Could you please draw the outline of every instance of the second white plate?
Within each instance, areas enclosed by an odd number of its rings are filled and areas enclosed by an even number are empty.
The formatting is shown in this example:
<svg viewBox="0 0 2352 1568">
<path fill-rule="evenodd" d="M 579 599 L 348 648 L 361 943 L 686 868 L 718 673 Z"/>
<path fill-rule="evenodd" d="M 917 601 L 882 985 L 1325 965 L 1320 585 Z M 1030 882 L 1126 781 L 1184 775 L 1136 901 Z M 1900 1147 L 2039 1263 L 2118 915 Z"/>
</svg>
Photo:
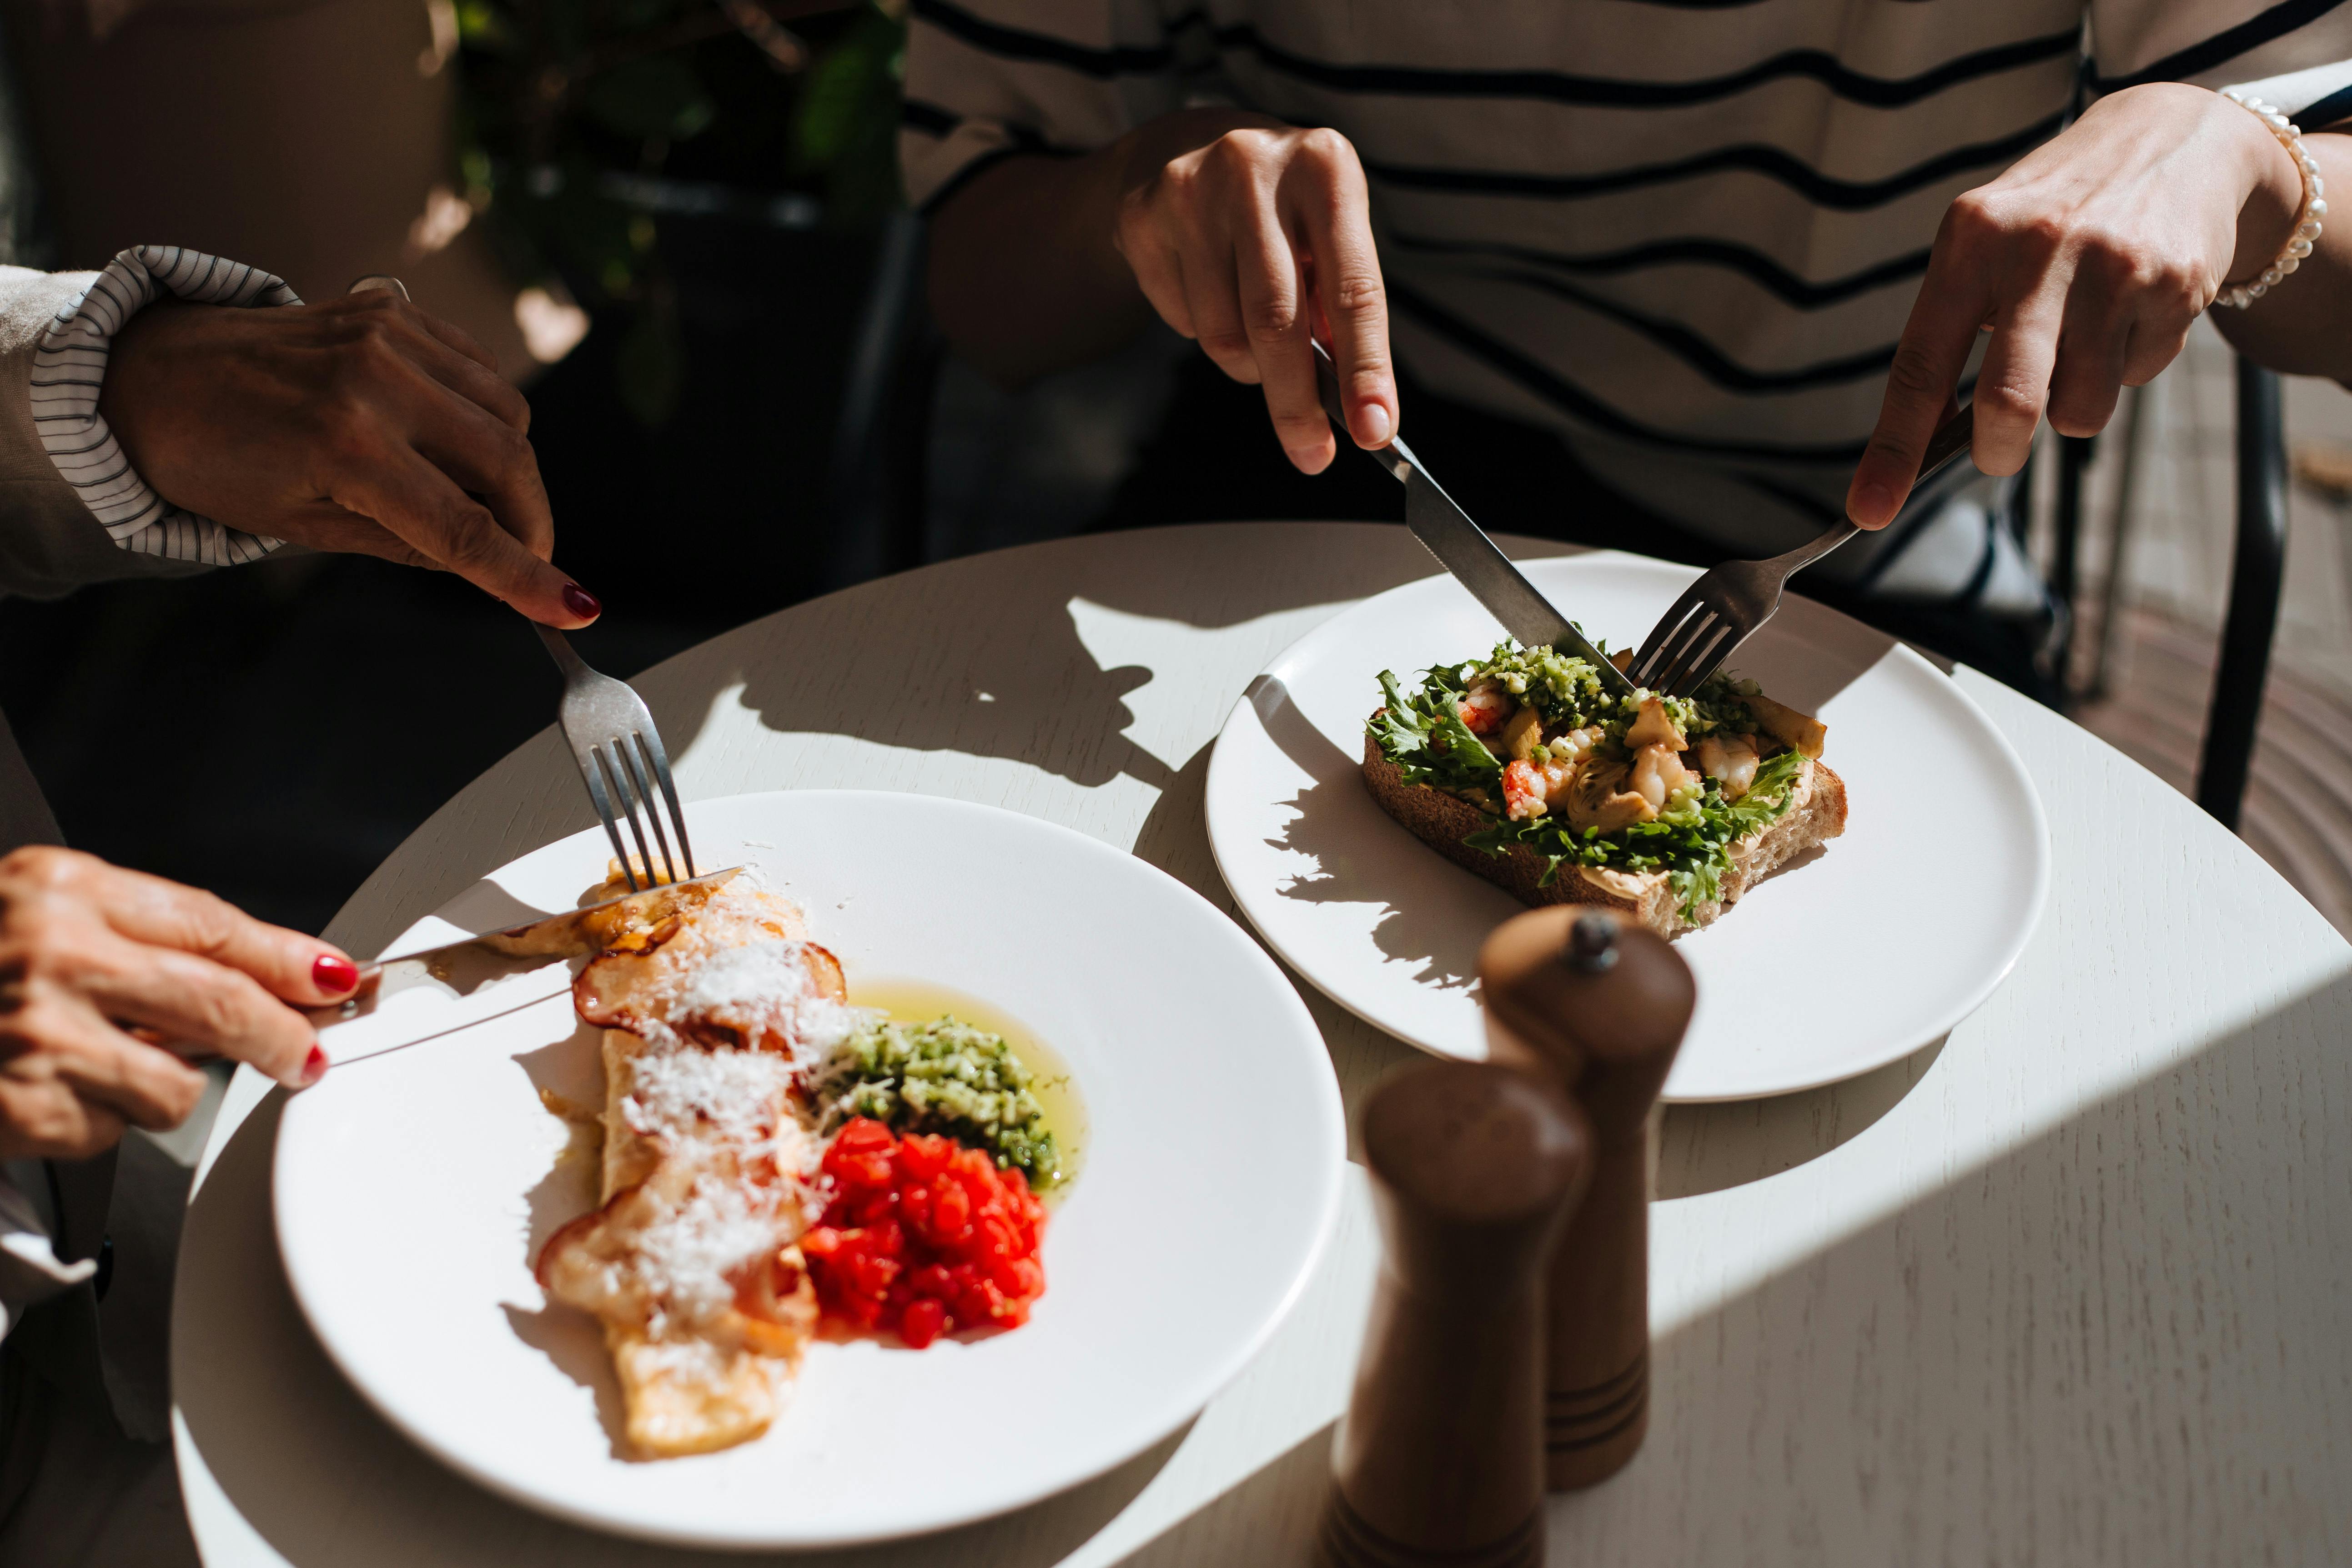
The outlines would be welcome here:
<svg viewBox="0 0 2352 1568">
<path fill-rule="evenodd" d="M 1819 855 L 1765 881 L 1714 926 L 1677 942 L 1700 980 L 1698 1010 L 1664 1092 L 1669 1100 L 1737 1100 L 1804 1089 L 1872 1070 L 1938 1038 L 1981 1003 L 2014 963 L 2040 916 L 2051 871 L 2047 830 L 2039 798 L 2017 755 L 1982 711 L 1947 677 L 1906 647 L 1818 604 L 1793 597 L 1733 662 L 1773 696 L 1829 723 L 1827 759 L 1850 787 L 1850 826 Z M 1207 779 L 1206 824 L 1221 871 L 1241 909 L 1282 958 L 1343 1006 L 1404 1040 L 1444 1056 L 1485 1056 L 1475 959 L 1487 932 L 1522 908 L 1508 894 L 1431 852 L 1374 804 L 1359 773 L 1366 718 L 1379 704 L 1382 668 L 1410 684 L 1429 666 L 1484 655 L 1504 634 L 1452 578 L 1439 575 L 1387 591 L 1332 618 L 1287 648 L 1257 678 L 1220 733 Z M 1696 574 L 1692 568 L 1605 552 L 1521 563 L 1529 578 L 1591 634 L 1618 644 L 1637 640 Z"/>
</svg>

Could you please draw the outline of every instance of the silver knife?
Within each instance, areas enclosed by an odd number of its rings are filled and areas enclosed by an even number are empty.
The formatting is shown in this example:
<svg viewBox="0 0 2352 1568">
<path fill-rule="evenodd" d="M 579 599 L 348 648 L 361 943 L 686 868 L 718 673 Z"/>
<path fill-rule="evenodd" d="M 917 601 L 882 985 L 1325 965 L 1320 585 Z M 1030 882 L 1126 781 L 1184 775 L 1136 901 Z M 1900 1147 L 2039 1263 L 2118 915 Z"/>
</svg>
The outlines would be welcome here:
<svg viewBox="0 0 2352 1568">
<path fill-rule="evenodd" d="M 659 885 L 526 923 L 427 948 L 388 954 L 362 967 L 359 991 L 344 1003 L 308 1010 L 331 1063 L 335 1066 L 415 1044 L 542 1002 L 569 991 L 572 978 L 569 961 L 601 947 L 595 925 L 655 923 L 677 910 L 691 893 L 718 888 L 742 870 L 739 866 L 674 884 Z"/>
<path fill-rule="evenodd" d="M 1406 524 L 1414 536 L 1524 648 L 1552 647 L 1584 659 L 1595 668 L 1603 685 L 1620 696 L 1633 696 L 1635 688 L 1616 666 L 1560 614 L 1445 492 L 1402 439 L 1366 454 L 1382 464 L 1406 489 Z M 1322 343 L 1315 342 L 1318 393 L 1343 446 L 1352 445 L 1335 364 Z"/>
</svg>

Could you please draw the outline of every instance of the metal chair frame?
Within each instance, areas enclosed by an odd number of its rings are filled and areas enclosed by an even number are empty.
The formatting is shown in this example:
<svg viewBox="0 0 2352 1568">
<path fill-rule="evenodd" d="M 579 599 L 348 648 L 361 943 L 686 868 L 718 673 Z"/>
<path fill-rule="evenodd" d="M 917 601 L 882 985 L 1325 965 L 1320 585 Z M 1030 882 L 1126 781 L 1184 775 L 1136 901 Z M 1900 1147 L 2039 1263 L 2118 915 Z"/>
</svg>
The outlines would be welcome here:
<svg viewBox="0 0 2352 1568">
<path fill-rule="evenodd" d="M 2236 363 L 2236 521 L 2230 595 L 2195 789 L 2198 805 L 2234 832 L 2241 824 L 2283 594 L 2286 526 L 2286 466 L 2280 377 L 2240 355 Z M 2095 437 L 2061 437 L 2051 586 L 2069 613 L 2056 655 L 2063 679 L 2071 669 L 2073 610 L 2077 595 L 2084 478 L 2094 456 Z M 2114 581 L 2120 574 L 2120 549 L 2111 563 L 2102 638 L 2108 637 L 2118 601 Z M 2119 497 L 2116 527 L 2119 542 L 2126 524 L 2133 484 L 2127 472 Z M 2137 458 L 2139 407 L 2134 405 L 2126 468 Z"/>
</svg>

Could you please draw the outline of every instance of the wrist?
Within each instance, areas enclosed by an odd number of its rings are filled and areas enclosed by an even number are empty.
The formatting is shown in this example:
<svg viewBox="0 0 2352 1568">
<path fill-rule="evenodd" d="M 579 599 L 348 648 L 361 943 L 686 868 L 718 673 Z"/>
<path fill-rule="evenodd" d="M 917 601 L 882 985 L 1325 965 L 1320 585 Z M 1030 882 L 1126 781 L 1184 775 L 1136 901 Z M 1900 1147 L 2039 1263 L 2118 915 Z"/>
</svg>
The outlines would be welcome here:
<svg viewBox="0 0 2352 1568">
<path fill-rule="evenodd" d="M 2211 112 L 2230 139 L 2241 192 L 2235 250 L 2223 279 L 2224 285 L 2242 285 L 2260 276 L 2281 253 L 2294 235 L 2306 196 L 2303 171 L 2295 159 L 2260 114 L 2221 94 L 2212 94 Z"/>
</svg>

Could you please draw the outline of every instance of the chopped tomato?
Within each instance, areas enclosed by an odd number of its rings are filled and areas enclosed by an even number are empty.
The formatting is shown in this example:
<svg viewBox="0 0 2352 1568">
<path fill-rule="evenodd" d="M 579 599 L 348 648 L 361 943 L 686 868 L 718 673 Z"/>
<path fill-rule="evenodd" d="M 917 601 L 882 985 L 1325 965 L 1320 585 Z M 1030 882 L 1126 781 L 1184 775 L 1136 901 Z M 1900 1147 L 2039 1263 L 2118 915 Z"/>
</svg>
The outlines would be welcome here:
<svg viewBox="0 0 2352 1568">
<path fill-rule="evenodd" d="M 922 1348 L 945 1331 L 1025 1324 L 1031 1306 L 1045 1289 L 1040 1253 L 1045 1215 L 1020 1171 L 999 1171 L 987 1154 L 939 1136 L 896 1137 L 879 1121 L 863 1118 L 851 1121 L 829 1146 L 820 1167 L 834 1182 L 834 1194 L 820 1223 L 800 1241 L 824 1310 L 863 1328 L 893 1330 L 910 1347 Z"/>
</svg>

